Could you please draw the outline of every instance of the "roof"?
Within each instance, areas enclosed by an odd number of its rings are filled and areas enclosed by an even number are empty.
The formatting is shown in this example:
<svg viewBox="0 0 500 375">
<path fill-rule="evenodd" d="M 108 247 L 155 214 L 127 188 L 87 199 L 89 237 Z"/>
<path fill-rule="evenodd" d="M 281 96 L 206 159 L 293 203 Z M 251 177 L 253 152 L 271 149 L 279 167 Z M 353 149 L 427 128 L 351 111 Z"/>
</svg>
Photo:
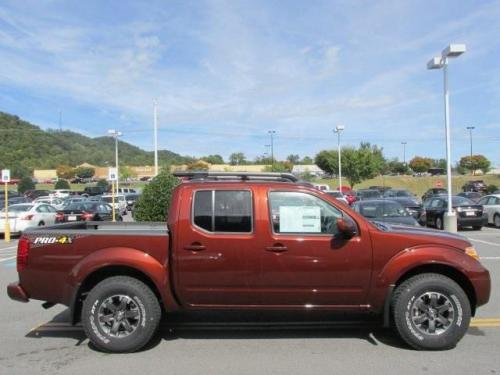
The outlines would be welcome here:
<svg viewBox="0 0 500 375">
<path fill-rule="evenodd" d="M 307 172 L 316 173 L 324 173 L 324 171 L 315 164 L 312 164 L 308 165 L 294 165 L 292 169 L 292 173 L 303 173 Z"/>
</svg>

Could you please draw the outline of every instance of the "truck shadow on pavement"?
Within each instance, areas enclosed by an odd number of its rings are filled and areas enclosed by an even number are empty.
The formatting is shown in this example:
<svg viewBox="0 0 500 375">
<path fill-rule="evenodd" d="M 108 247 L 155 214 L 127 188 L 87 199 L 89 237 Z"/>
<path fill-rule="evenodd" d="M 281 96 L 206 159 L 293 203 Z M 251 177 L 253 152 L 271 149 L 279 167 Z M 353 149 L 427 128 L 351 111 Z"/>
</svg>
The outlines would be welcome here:
<svg viewBox="0 0 500 375">
<path fill-rule="evenodd" d="M 364 316 L 357 320 L 347 320 L 342 316 L 333 316 L 325 313 L 297 313 L 269 312 L 264 313 L 220 312 L 210 312 L 182 314 L 169 313 L 163 318 L 158 332 L 148 345 L 140 351 L 147 351 L 157 346 L 163 341 L 174 341 L 178 339 L 209 340 L 252 340 L 275 339 L 329 339 L 333 340 L 350 339 L 356 339 L 365 341 L 374 346 L 388 346 L 404 350 L 413 350 L 405 344 L 393 330 L 382 328 L 378 320 Z M 75 347 L 86 343 L 90 349 L 98 351 L 87 339 L 81 325 L 71 326 L 69 316 L 69 310 L 67 309 L 55 316 L 52 320 L 33 329 L 24 337 L 41 339 L 48 338 L 67 338 L 75 340 Z M 474 335 L 484 335 L 482 330 L 472 326 L 467 334 Z"/>
</svg>

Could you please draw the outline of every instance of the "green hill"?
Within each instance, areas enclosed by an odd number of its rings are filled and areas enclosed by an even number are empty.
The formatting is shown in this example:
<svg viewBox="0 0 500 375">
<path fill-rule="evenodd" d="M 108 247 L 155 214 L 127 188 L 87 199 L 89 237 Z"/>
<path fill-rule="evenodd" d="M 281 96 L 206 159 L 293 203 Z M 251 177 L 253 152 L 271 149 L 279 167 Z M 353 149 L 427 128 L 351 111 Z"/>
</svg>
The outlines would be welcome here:
<svg viewBox="0 0 500 375">
<path fill-rule="evenodd" d="M 110 137 L 91 138 L 68 130 L 43 130 L 36 126 L 20 119 L 19 117 L 0 112 L 0 168 L 9 168 L 13 177 L 19 177 L 32 174 L 33 169 L 52 169 L 62 164 L 76 166 L 85 162 L 99 166 L 103 166 L 114 163 L 114 139 Z M 153 153 L 145 151 L 128 143 L 119 141 L 120 163 L 124 165 L 138 166 L 143 165 L 152 165 L 154 160 Z M 161 165 L 176 163 L 192 162 L 192 158 L 183 156 L 167 150 L 160 150 L 159 159 Z"/>
</svg>

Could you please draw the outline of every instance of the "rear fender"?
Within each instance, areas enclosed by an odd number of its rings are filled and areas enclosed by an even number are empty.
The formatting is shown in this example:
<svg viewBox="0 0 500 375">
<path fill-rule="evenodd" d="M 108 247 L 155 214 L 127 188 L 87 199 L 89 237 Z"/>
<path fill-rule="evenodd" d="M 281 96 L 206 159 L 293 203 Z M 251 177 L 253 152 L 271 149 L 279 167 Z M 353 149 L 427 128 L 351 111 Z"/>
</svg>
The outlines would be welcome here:
<svg viewBox="0 0 500 375">
<path fill-rule="evenodd" d="M 162 299 L 163 304 L 166 311 L 173 311 L 178 309 L 179 307 L 172 293 L 170 281 L 168 273 L 168 260 L 165 265 L 161 264 L 158 260 L 146 253 L 137 249 L 120 247 L 112 247 L 99 250 L 90 254 L 81 260 L 71 271 L 69 278 L 69 283 L 73 296 L 75 292 L 90 275 L 106 267 L 117 266 L 121 266 L 130 268 L 140 272 L 150 279 L 155 286 Z"/>
</svg>

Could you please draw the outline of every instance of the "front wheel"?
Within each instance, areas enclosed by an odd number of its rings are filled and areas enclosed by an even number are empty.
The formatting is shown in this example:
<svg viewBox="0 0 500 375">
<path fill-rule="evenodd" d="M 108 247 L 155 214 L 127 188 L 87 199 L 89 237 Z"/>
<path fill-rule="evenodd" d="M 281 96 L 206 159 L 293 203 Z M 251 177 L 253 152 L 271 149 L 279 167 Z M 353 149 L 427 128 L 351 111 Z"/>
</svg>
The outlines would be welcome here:
<svg viewBox="0 0 500 375">
<path fill-rule="evenodd" d="M 395 326 L 402 339 L 413 348 L 421 350 L 446 350 L 454 347 L 465 334 L 469 326 L 471 315 L 470 303 L 464 291 L 458 284 L 448 277 L 438 274 L 427 273 L 414 276 L 399 285 L 395 291 L 392 302 L 392 310 Z"/>
<path fill-rule="evenodd" d="M 436 228 L 442 230 L 444 229 L 443 220 L 443 218 L 439 216 L 439 217 L 436 218 L 435 221 Z"/>
<path fill-rule="evenodd" d="M 496 228 L 500 228 L 500 214 L 495 214 L 494 219 L 493 221 Z"/>
<path fill-rule="evenodd" d="M 149 342 L 157 329 L 161 318 L 161 309 L 158 299 L 149 287 L 137 279 L 125 276 L 115 276 L 104 280 L 97 284 L 90 292 L 84 302 L 82 312 L 82 324 L 88 338 L 98 349 L 109 352 L 133 352 L 139 350 Z"/>
</svg>

